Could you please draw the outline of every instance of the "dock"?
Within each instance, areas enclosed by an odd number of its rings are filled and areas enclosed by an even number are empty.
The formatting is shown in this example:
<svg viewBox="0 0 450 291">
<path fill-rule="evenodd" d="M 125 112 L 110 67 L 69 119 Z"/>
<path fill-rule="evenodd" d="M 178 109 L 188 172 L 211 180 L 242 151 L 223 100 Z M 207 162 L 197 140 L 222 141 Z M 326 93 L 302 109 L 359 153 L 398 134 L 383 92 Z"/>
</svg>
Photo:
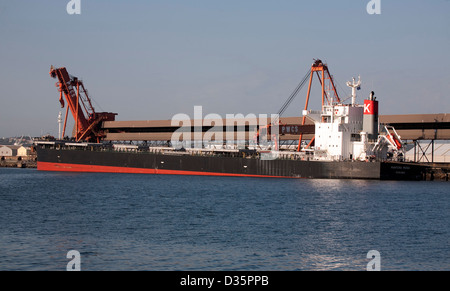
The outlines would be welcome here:
<svg viewBox="0 0 450 291">
<path fill-rule="evenodd" d="M 450 171 L 450 163 L 430 163 L 429 166 L 428 170 L 427 170 L 425 175 L 424 180 L 429 181 L 449 181 Z"/>
<path fill-rule="evenodd" d="M 3 157 L 0 161 L 0 168 L 37 168 L 37 163 L 36 158 L 31 156 L 32 157 L 27 157 L 20 159 L 17 157 Z"/>
</svg>

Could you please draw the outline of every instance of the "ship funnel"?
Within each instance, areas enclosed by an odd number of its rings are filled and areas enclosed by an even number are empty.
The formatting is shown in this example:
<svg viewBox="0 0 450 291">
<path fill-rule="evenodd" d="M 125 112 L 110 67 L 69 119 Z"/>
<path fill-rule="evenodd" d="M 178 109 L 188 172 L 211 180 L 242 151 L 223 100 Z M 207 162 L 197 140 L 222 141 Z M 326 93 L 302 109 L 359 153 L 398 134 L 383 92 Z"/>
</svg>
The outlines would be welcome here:
<svg viewBox="0 0 450 291">
<path fill-rule="evenodd" d="M 376 140 L 378 137 L 379 130 L 378 129 L 378 118 L 379 120 L 378 111 L 378 102 L 376 99 L 375 94 L 372 90 L 368 99 L 364 101 L 364 109 L 363 128 L 363 132 L 367 132 L 367 136 L 369 140 Z"/>
</svg>

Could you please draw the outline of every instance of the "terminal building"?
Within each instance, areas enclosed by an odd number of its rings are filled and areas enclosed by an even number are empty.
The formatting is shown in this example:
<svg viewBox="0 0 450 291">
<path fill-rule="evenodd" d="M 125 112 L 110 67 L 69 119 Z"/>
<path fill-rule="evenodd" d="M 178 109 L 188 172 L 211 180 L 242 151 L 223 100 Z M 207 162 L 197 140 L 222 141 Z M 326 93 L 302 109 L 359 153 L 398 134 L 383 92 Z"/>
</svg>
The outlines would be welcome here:
<svg viewBox="0 0 450 291">
<path fill-rule="evenodd" d="M 0 157 L 26 157 L 30 155 L 31 153 L 31 148 L 29 147 L 13 145 L 0 145 Z"/>
<path fill-rule="evenodd" d="M 0 156 L 3 157 L 13 157 L 17 156 L 18 150 L 20 147 L 21 146 L 7 145 L 4 145 L 0 146 Z"/>
</svg>

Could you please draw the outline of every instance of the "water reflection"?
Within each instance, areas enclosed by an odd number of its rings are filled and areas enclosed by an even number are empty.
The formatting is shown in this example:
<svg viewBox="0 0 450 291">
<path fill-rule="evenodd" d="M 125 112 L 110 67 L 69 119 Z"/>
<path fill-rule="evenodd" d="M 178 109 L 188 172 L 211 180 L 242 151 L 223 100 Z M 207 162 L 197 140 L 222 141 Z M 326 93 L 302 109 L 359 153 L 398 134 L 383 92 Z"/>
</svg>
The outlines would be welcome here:
<svg viewBox="0 0 450 291">
<path fill-rule="evenodd" d="M 0 169 L 3 180 L 0 188 L 0 270 L 64 270 L 68 261 L 66 255 L 69 250 L 78 250 L 81 254 L 81 270 L 364 270 L 367 264 L 366 253 L 374 248 L 383 254 L 383 269 L 417 269 L 438 270 L 449 266 L 450 241 L 450 197 L 447 184 L 437 183 L 394 182 L 353 180 L 302 180 L 164 176 L 139 175 L 87 174 L 68 175 L 30 171 L 11 171 Z"/>
</svg>

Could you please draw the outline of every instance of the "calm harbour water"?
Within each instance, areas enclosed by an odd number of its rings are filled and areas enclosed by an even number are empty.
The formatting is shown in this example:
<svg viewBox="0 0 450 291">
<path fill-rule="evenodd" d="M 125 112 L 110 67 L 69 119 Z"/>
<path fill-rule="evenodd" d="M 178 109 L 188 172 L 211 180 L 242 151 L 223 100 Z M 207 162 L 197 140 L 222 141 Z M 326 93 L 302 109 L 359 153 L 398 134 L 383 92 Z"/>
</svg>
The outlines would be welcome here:
<svg viewBox="0 0 450 291">
<path fill-rule="evenodd" d="M 381 270 L 450 270 L 450 184 L 446 182 L 414 182 L 274 179 L 114 174 L 81 174 L 42 172 L 32 169 L 0 169 L 0 270 L 66 270 L 68 250 L 76 250 L 81 252 L 81 270 L 244 270 L 248 271 L 295 270 L 365 270 L 369 260 L 365 257 L 371 249 L 381 252 Z"/>
</svg>

